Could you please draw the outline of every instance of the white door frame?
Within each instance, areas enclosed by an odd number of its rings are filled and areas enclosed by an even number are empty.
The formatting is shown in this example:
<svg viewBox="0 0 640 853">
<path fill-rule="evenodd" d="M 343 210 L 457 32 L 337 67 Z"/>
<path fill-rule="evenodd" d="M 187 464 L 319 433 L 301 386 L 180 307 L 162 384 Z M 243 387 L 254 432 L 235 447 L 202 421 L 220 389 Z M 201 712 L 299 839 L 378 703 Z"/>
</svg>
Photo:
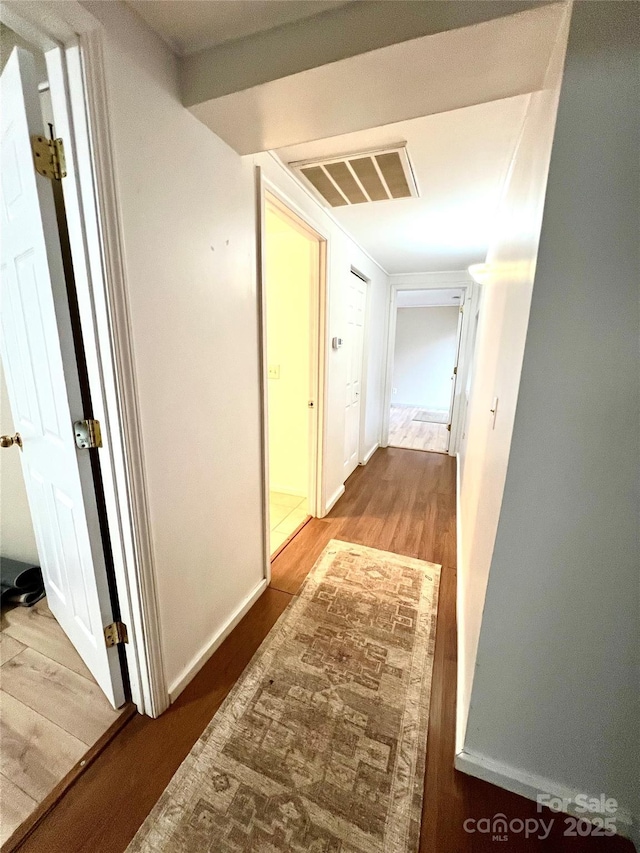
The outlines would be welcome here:
<svg viewBox="0 0 640 853">
<path fill-rule="evenodd" d="M 358 465 L 362 466 L 366 464 L 378 447 L 376 446 L 373 451 L 366 452 L 366 414 L 368 383 L 368 373 L 370 350 L 370 338 L 369 334 L 370 326 L 371 298 L 371 280 L 355 267 L 351 266 L 350 271 L 360 279 L 365 285 L 365 310 L 363 334 L 363 345 L 361 373 L 361 389 L 359 435 Z"/>
<path fill-rule="evenodd" d="M 324 467 L 326 400 L 327 349 L 326 342 L 327 292 L 327 256 L 329 248 L 328 235 L 284 193 L 263 174 L 261 168 L 256 166 L 257 213 L 257 292 L 259 324 L 261 415 L 261 449 L 262 467 L 264 577 L 270 582 L 271 573 L 269 487 L 268 400 L 268 367 L 266 321 L 266 288 L 265 213 L 267 198 L 285 215 L 294 219 L 299 226 L 318 242 L 319 250 L 318 258 L 319 262 L 317 293 L 313 294 L 313 327 L 315 332 L 313 372 L 315 376 L 315 416 L 312 420 L 313 427 L 311 444 L 309 514 L 316 517 L 324 516 Z"/>
<path fill-rule="evenodd" d="M 132 343 L 132 338 L 119 211 L 115 179 L 103 51 L 103 25 L 75 0 L 60 3 L 7 1 L 2 4 L 0 20 L 26 40 L 45 52 L 52 100 L 56 135 L 64 139 L 68 175 L 62 180 L 94 417 L 101 422 L 103 444 L 99 455 L 121 618 L 128 628 L 128 643 L 125 647 L 132 699 L 140 712 L 155 717 L 168 707 L 169 699 L 164 673 L 156 585 Z"/>
<path fill-rule="evenodd" d="M 448 455 L 455 456 L 458 450 L 464 419 L 464 389 L 471 356 L 469 339 L 470 321 L 472 313 L 469 309 L 474 301 L 474 283 L 470 275 L 465 271 L 395 275 L 390 276 L 389 311 L 387 323 L 387 346 L 381 439 L 381 447 L 389 447 L 389 427 L 392 396 L 393 372 L 396 335 L 397 303 L 397 295 L 399 291 L 438 289 L 462 289 L 465 293 L 458 359 L 458 366 L 451 417 L 451 428 Z"/>
</svg>

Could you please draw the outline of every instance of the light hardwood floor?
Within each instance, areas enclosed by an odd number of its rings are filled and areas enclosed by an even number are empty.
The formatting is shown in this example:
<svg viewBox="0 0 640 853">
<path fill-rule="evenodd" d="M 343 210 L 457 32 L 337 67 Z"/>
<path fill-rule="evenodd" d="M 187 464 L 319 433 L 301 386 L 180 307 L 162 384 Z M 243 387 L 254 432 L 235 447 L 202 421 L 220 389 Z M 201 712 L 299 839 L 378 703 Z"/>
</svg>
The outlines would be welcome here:
<svg viewBox="0 0 640 853">
<path fill-rule="evenodd" d="M 278 549 L 304 521 L 308 518 L 307 499 L 278 492 L 270 491 L 270 550 L 273 555 Z"/>
<path fill-rule="evenodd" d="M 87 752 L 120 716 L 121 711 L 114 711 L 88 670 L 46 605 L 43 599 L 31 608 L 16 607 L 3 609 L 0 636 L 0 844 L 4 842 L 35 810 L 68 773 L 80 763 Z"/>
<path fill-rule="evenodd" d="M 390 446 L 408 449 L 446 453 L 448 448 L 449 434 L 446 424 L 417 421 L 413 420 L 422 409 L 415 407 L 391 406 L 390 416 L 389 441 Z"/>
</svg>

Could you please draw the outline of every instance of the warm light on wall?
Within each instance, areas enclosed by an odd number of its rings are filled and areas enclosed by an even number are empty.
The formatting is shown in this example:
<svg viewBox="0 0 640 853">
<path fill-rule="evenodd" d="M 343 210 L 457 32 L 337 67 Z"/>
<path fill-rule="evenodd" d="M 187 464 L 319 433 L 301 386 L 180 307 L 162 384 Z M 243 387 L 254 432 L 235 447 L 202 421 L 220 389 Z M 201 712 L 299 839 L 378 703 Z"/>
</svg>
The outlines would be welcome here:
<svg viewBox="0 0 640 853">
<path fill-rule="evenodd" d="M 490 276 L 490 266 L 485 263 L 476 263 L 478 264 L 473 264 L 468 267 L 468 272 L 475 282 L 478 283 L 483 284 L 487 282 Z"/>
</svg>

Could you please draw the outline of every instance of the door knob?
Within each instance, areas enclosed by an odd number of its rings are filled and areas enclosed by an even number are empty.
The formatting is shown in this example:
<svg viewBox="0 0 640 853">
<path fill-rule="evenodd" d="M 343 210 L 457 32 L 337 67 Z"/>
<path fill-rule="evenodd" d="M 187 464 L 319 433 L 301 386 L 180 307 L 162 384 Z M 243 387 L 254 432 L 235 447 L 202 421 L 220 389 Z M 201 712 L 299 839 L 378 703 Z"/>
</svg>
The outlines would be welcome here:
<svg viewBox="0 0 640 853">
<path fill-rule="evenodd" d="M 16 444 L 22 451 L 22 439 L 19 433 L 16 432 L 15 436 L 5 435 L 0 436 L 0 447 L 4 448 L 8 448 Z"/>
</svg>

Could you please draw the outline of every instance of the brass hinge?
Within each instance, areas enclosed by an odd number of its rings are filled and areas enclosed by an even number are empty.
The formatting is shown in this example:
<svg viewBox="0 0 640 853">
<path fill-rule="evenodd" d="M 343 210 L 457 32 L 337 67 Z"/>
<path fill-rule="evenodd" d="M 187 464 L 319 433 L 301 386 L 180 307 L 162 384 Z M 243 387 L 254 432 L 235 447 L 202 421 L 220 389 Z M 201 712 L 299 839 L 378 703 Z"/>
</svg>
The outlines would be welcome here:
<svg viewBox="0 0 640 853">
<path fill-rule="evenodd" d="M 73 422 L 76 445 L 79 449 L 89 449 L 102 447 L 102 443 L 101 430 L 99 421 L 90 419 Z"/>
<path fill-rule="evenodd" d="M 458 366 L 454 366 L 453 373 L 455 375 L 457 375 L 458 368 L 456 367 Z"/>
<path fill-rule="evenodd" d="M 43 136 L 32 136 L 31 141 L 34 163 L 37 172 L 43 176 L 50 179 L 60 180 L 67 175 L 66 164 L 63 140 L 61 138 L 55 139 L 48 139 Z"/>
<path fill-rule="evenodd" d="M 447 426 L 447 430 L 450 431 L 451 431 L 451 424 L 448 424 Z"/>
<path fill-rule="evenodd" d="M 104 630 L 105 642 L 107 647 L 111 647 L 119 644 L 128 643 L 128 635 L 126 626 L 124 623 L 117 621 L 105 626 Z"/>
</svg>

